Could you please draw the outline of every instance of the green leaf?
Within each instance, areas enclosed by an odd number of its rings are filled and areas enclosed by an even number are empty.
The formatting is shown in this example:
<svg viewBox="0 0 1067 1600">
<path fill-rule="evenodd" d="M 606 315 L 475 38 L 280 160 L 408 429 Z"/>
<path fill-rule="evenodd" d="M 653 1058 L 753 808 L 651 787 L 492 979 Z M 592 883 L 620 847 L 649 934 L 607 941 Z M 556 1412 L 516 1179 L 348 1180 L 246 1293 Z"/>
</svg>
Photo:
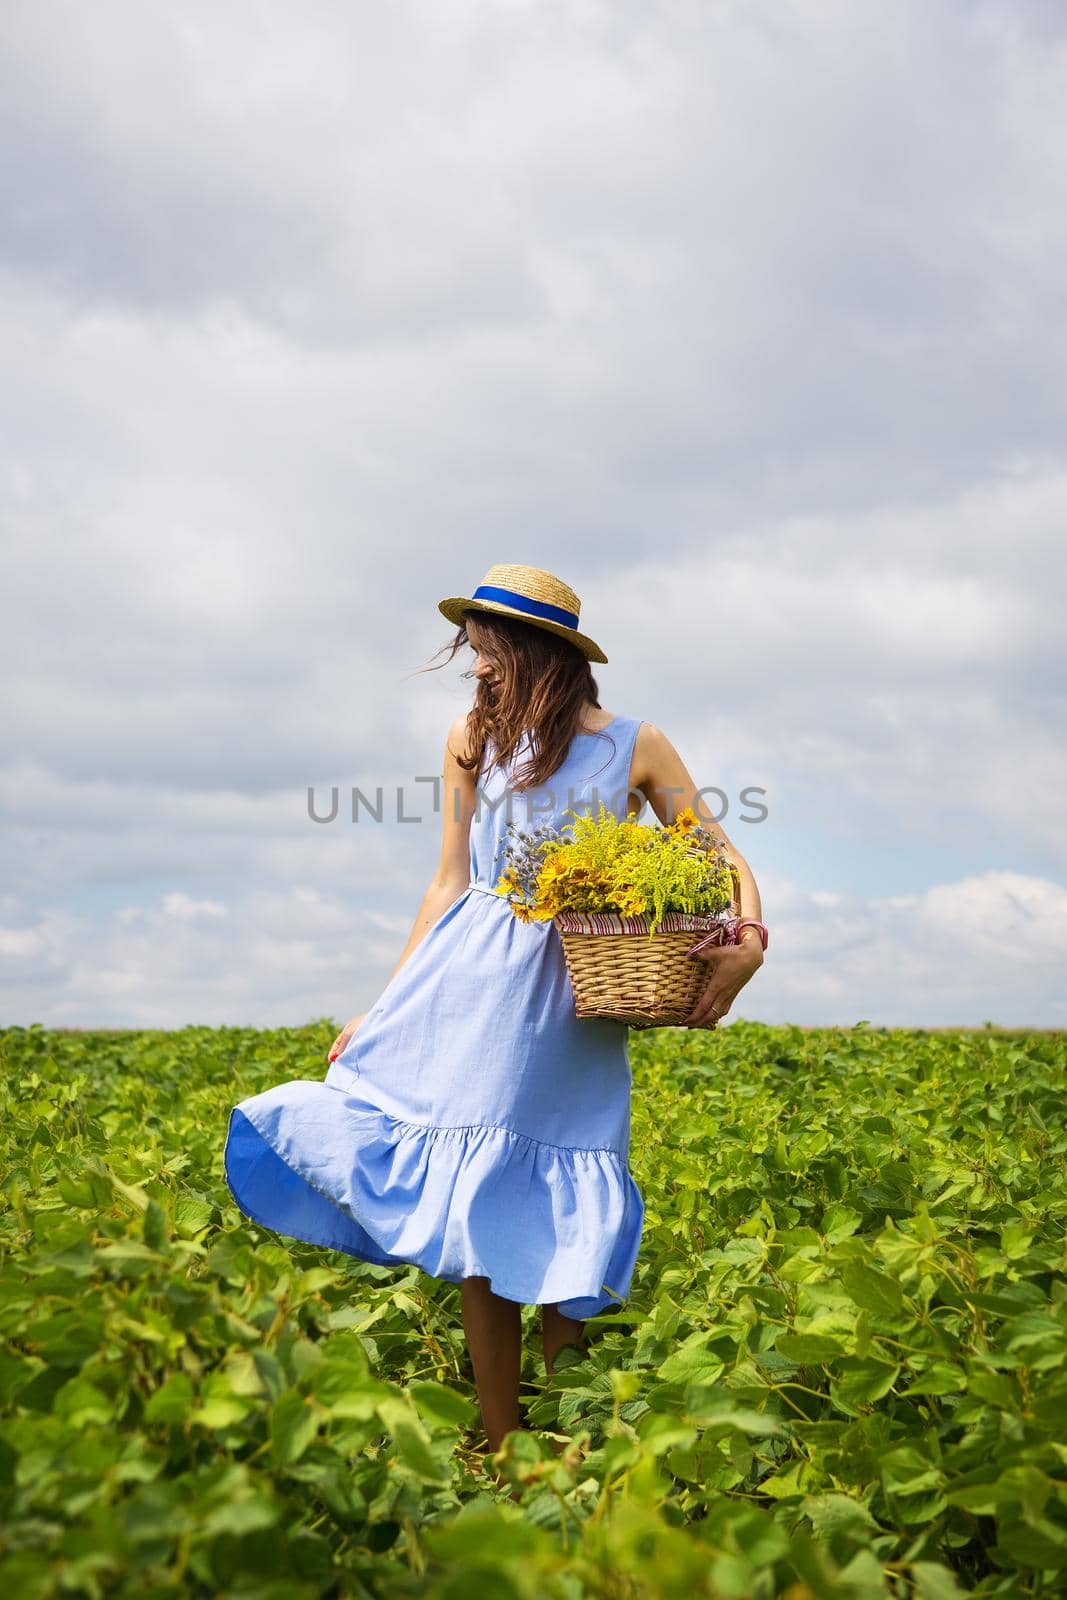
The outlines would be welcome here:
<svg viewBox="0 0 1067 1600">
<path fill-rule="evenodd" d="M 214 1209 L 210 1203 L 191 1196 L 180 1196 L 175 1203 L 173 1212 L 174 1228 L 180 1237 L 190 1239 L 195 1238 L 211 1225 Z"/>
<path fill-rule="evenodd" d="M 864 1536 L 868 1530 L 878 1530 L 878 1524 L 867 1505 L 861 1501 L 840 1493 L 828 1492 L 806 1496 L 802 1511 L 810 1518 L 813 1527 L 820 1537 L 828 1540 L 837 1534 L 844 1533 L 859 1537 Z"/>
<path fill-rule="evenodd" d="M 775 1350 L 789 1361 L 801 1365 L 818 1365 L 831 1362 L 844 1353 L 846 1348 L 841 1340 L 823 1335 L 799 1333 L 795 1334 L 780 1334 L 776 1341 Z"/>
<path fill-rule="evenodd" d="M 903 1304 L 902 1289 L 897 1281 L 862 1261 L 854 1260 L 846 1264 L 841 1274 L 842 1285 L 855 1304 L 884 1317 L 892 1317 L 900 1311 Z"/>
<path fill-rule="evenodd" d="M 465 1427 L 471 1424 L 478 1408 L 469 1399 L 456 1390 L 430 1380 L 418 1380 L 409 1384 L 409 1392 L 420 1413 L 427 1421 L 455 1427 Z"/>
<path fill-rule="evenodd" d="M 833 1246 L 842 1238 L 850 1238 L 862 1222 L 862 1211 L 855 1211 L 849 1205 L 829 1205 L 822 1214 L 822 1221 L 818 1223 L 821 1231 Z"/>
<path fill-rule="evenodd" d="M 42 1364 L 39 1358 L 22 1357 L 4 1350 L 0 1348 L 0 1404 L 9 1405 L 18 1392 L 35 1374 L 41 1370 Z"/>
<path fill-rule="evenodd" d="M 866 1407 L 888 1394 L 900 1370 L 898 1365 L 888 1364 L 872 1359 L 844 1358 L 838 1365 L 836 1376 L 831 1385 L 831 1397 L 842 1402 L 846 1410 Z"/>
<path fill-rule="evenodd" d="M 120 1275 L 141 1276 L 160 1261 L 157 1252 L 149 1245 L 133 1239 L 125 1239 L 97 1249 L 96 1254 L 98 1260 L 117 1269 Z"/>
<path fill-rule="evenodd" d="M 858 1549 L 837 1571 L 836 1589 L 838 1593 L 870 1600 L 882 1600 L 887 1592 L 886 1580 L 881 1563 L 871 1548 Z"/>
<path fill-rule="evenodd" d="M 640 1392 L 643 1382 L 642 1373 L 618 1368 L 610 1368 L 608 1374 L 612 1396 L 615 1401 L 621 1404 L 631 1400 Z"/>
<path fill-rule="evenodd" d="M 738 1505 L 731 1507 L 728 1519 L 725 1524 L 738 1547 L 755 1568 L 760 1568 L 787 1557 L 790 1545 L 788 1532 L 769 1514 L 760 1507 Z"/>
<path fill-rule="evenodd" d="M 51 1365 L 81 1367 L 97 1350 L 103 1337 L 104 1327 L 103 1318 L 93 1309 L 80 1307 L 76 1310 L 65 1311 L 33 1320 L 26 1330 L 25 1338 L 38 1348 L 41 1354 Z"/>
<path fill-rule="evenodd" d="M 61 1176 L 58 1181 L 57 1188 L 63 1200 L 69 1205 L 86 1209 L 94 1209 L 97 1203 L 92 1184 L 86 1179 L 77 1180 L 69 1177 Z"/>
<path fill-rule="evenodd" d="M 201 1530 L 203 1536 L 211 1538 L 223 1533 L 237 1537 L 271 1527 L 279 1520 L 279 1507 L 266 1495 L 250 1494 L 242 1498 L 233 1500 L 218 1507 L 205 1518 Z"/>
<path fill-rule="evenodd" d="M 273 1458 L 281 1465 L 288 1465 L 300 1459 L 318 1432 L 318 1418 L 308 1401 L 296 1391 L 290 1391 L 279 1399 L 272 1408 L 270 1426 Z"/>
<path fill-rule="evenodd" d="M 759 1488 L 762 1495 L 777 1499 L 793 1498 L 806 1495 L 806 1488 L 813 1476 L 812 1467 L 806 1462 L 798 1461 L 790 1464 L 786 1470 L 763 1478 L 760 1482 Z"/>
<path fill-rule="evenodd" d="M 1009 1558 L 1027 1570 L 1049 1570 L 1061 1573 L 1067 1566 L 1067 1528 L 1046 1518 L 1036 1518 L 1023 1521 L 1008 1521 L 998 1529 L 997 1547 Z"/>
<path fill-rule="evenodd" d="M 225 1428 L 243 1420 L 251 1408 L 251 1401 L 234 1394 L 224 1373 L 218 1372 L 208 1375 L 201 1387 L 201 1405 L 191 1413 L 190 1421 L 212 1430 Z"/>
<path fill-rule="evenodd" d="M 161 1251 L 166 1247 L 168 1236 L 166 1216 L 161 1206 L 153 1199 L 149 1199 L 143 1217 L 143 1235 L 145 1243 L 154 1251 Z"/>
<path fill-rule="evenodd" d="M 374 1415 L 380 1401 L 393 1395 L 393 1387 L 379 1382 L 344 1364 L 327 1361 L 314 1371 L 311 1378 L 311 1389 L 317 1401 L 326 1408 L 338 1419 L 366 1420 Z"/>
<path fill-rule="evenodd" d="M 131 1204 L 138 1213 L 142 1213 L 146 1210 L 149 1203 L 149 1197 L 146 1191 L 139 1186 L 127 1184 L 113 1173 L 109 1171 L 108 1178 L 114 1190 Z"/>
<path fill-rule="evenodd" d="M 725 1364 L 721 1357 L 708 1348 L 708 1340 L 717 1336 L 702 1330 L 691 1334 L 658 1368 L 658 1374 L 663 1380 L 684 1382 L 697 1381 L 708 1382 L 720 1375 L 725 1369 Z"/>
<path fill-rule="evenodd" d="M 648 1412 L 640 1419 L 636 1430 L 642 1443 L 653 1455 L 660 1455 L 675 1447 L 686 1448 L 696 1443 L 698 1436 L 696 1428 L 677 1417 L 657 1412 Z"/>
<path fill-rule="evenodd" d="M 1013 1412 L 1021 1405 L 1020 1393 L 1017 1382 L 1013 1376 L 989 1371 L 976 1370 L 969 1373 L 967 1377 L 967 1390 L 988 1404 L 1006 1411 Z"/>
<path fill-rule="evenodd" d="M 472 1501 L 461 1507 L 456 1515 L 429 1524 L 424 1531 L 423 1540 L 429 1552 L 437 1561 L 446 1562 L 457 1571 L 477 1569 L 479 1573 L 493 1570 L 498 1563 L 506 1567 L 530 1565 L 540 1553 L 554 1554 L 555 1541 L 522 1518 L 507 1517 L 496 1507 Z M 482 1598 L 477 1586 L 466 1591 Z M 462 1587 L 456 1591 L 455 1600 L 459 1600 Z"/>
<path fill-rule="evenodd" d="M 1035 1464 L 1021 1463 L 1002 1472 L 995 1485 L 998 1507 L 1019 1506 L 1026 1521 L 1037 1520 L 1053 1493 L 1053 1482 Z"/>
<path fill-rule="evenodd" d="M 76 1428 L 83 1428 L 90 1425 L 105 1425 L 113 1419 L 114 1405 L 108 1396 L 95 1385 L 81 1377 L 76 1377 L 67 1382 L 56 1393 L 53 1405 L 54 1414 Z"/>
<path fill-rule="evenodd" d="M 189 1377 L 182 1371 L 171 1375 L 149 1398 L 145 1406 L 145 1417 L 148 1422 L 173 1423 L 183 1423 L 188 1418 L 194 1403 L 193 1385 Z"/>
<path fill-rule="evenodd" d="M 1010 1222 L 1003 1227 L 1000 1233 L 1001 1250 L 1009 1260 L 1019 1260 L 1026 1256 L 1034 1240 L 1034 1233 L 1021 1222 Z"/>
<path fill-rule="evenodd" d="M 882 1459 L 880 1466 L 882 1480 L 886 1489 L 896 1495 L 906 1496 L 937 1488 L 944 1482 L 944 1474 L 938 1466 L 932 1462 L 915 1446 L 903 1445 L 887 1453 Z"/>
<path fill-rule="evenodd" d="M 430 1441 L 415 1412 L 406 1402 L 390 1397 L 378 1402 L 377 1411 L 396 1446 L 399 1459 L 417 1478 L 431 1483 L 447 1481 L 449 1476 L 448 1466 L 436 1458 L 430 1447 Z"/>
<path fill-rule="evenodd" d="M 941 1363 L 932 1363 L 929 1367 L 925 1368 L 902 1393 L 906 1395 L 941 1395 L 961 1391 L 967 1387 L 967 1377 L 957 1368 Z"/>
<path fill-rule="evenodd" d="M 733 1429 L 759 1437 L 767 1437 L 787 1432 L 784 1423 L 775 1416 L 740 1406 L 731 1392 L 717 1387 L 696 1384 L 686 1387 L 685 1412 L 690 1420 L 708 1430 Z"/>
<path fill-rule="evenodd" d="M 965 1600 L 970 1591 L 960 1588 L 954 1575 L 949 1569 L 935 1562 L 919 1561 L 911 1563 L 910 1571 L 915 1587 L 916 1600 Z"/>
</svg>

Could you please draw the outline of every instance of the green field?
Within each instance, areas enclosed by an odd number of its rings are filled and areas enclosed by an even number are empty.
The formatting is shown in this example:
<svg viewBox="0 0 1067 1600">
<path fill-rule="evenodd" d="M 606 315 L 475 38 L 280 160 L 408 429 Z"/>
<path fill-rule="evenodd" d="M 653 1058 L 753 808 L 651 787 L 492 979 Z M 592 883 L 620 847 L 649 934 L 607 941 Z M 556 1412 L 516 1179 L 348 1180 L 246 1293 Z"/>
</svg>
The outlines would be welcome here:
<svg viewBox="0 0 1067 1600">
<path fill-rule="evenodd" d="M 1050 1596 L 1067 1594 L 1067 1045 L 1063 1034 L 778 1028 L 738 1022 L 714 1033 L 667 1029 L 631 1034 L 634 1087 L 631 1165 L 647 1204 L 643 1247 L 626 1307 L 589 1323 L 590 1351 L 569 1350 L 546 1381 L 530 1307 L 522 1389 L 530 1432 L 513 1434 L 503 1466 L 521 1501 L 486 1477 L 456 1285 L 280 1239 L 242 1218 L 224 1182 L 221 1151 L 233 1102 L 288 1078 L 323 1078 L 333 1020 L 298 1029 L 77 1033 L 11 1028 L 1 1033 L 0 1593 L 18 1600 L 49 1596 L 446 1596 L 470 1600 L 684 1597 Z M 575 1441 L 558 1458 L 545 1432 Z"/>
</svg>

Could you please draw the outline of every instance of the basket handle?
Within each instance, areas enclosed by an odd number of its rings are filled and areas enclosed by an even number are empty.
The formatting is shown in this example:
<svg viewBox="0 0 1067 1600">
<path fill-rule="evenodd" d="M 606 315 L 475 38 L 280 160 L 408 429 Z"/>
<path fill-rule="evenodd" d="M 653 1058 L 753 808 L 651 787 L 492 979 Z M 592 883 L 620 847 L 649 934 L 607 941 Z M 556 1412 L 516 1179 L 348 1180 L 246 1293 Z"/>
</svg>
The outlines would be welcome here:
<svg viewBox="0 0 1067 1600">
<path fill-rule="evenodd" d="M 692 956 L 708 948 L 737 942 L 737 918 L 728 921 L 713 929 L 685 952 L 686 956 Z"/>
</svg>

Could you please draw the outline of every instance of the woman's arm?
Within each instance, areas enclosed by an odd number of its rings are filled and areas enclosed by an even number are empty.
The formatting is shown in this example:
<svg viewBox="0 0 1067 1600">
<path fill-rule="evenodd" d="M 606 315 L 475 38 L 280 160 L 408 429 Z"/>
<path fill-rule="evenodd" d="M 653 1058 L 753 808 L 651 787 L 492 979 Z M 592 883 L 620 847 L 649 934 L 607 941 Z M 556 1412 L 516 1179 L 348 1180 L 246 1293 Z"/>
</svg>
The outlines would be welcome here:
<svg viewBox="0 0 1067 1600">
<path fill-rule="evenodd" d="M 437 869 L 425 893 L 409 938 L 387 982 L 391 981 L 431 927 L 458 897 L 469 882 L 469 830 L 476 803 L 476 777 L 474 772 L 461 768 L 453 752 L 453 745 L 461 753 L 467 754 L 467 716 L 465 712 L 453 722 L 446 740 L 442 791 L 443 831 L 440 857 Z M 331 1045 L 328 1058 L 331 1062 L 343 1051 L 367 1013 L 361 1013 L 349 1020 Z"/>
<path fill-rule="evenodd" d="M 748 863 L 717 821 L 711 817 L 704 800 L 697 795 L 698 788 L 679 754 L 667 736 L 654 724 L 642 721 L 635 741 L 631 783 L 648 801 L 659 821 L 665 824 L 670 823 L 682 808 L 690 806 L 703 824 L 721 844 L 729 861 L 737 868 L 740 884 L 740 918 L 762 921 L 760 893 Z M 751 928 L 742 931 L 741 943 L 762 949 L 759 930 Z"/>
<path fill-rule="evenodd" d="M 409 938 L 387 982 L 390 982 L 430 928 L 465 889 L 470 880 L 470 826 L 476 803 L 476 773 L 461 767 L 453 751 L 468 755 L 468 713 L 463 713 L 452 724 L 445 744 L 442 795 L 443 827 L 440 856 L 437 869 L 426 891 Z"/>
</svg>

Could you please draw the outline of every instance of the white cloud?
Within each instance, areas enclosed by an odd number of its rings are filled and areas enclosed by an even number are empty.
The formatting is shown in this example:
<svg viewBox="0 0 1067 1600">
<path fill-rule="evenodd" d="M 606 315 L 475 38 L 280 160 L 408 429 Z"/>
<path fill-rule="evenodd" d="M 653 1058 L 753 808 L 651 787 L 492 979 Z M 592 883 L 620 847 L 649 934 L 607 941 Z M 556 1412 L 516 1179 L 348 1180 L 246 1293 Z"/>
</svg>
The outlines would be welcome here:
<svg viewBox="0 0 1067 1600">
<path fill-rule="evenodd" d="M 15 957 L 30 957 L 38 955 L 43 947 L 43 941 L 40 935 L 32 930 L 0 928 L 0 956 Z"/>
<path fill-rule="evenodd" d="M 770 881 L 764 893 L 773 932 L 764 965 L 736 1001 L 730 1016 L 813 1025 L 853 1023 L 865 1019 L 877 1026 L 968 1026 L 1061 1027 L 1067 1019 L 1067 1000 L 1062 991 L 1063 952 L 1067 945 L 1067 886 L 1025 874 L 991 870 L 959 881 L 932 885 L 921 892 L 863 899 L 857 896 L 812 894 L 787 881 Z"/>
<path fill-rule="evenodd" d="M 165 915 L 178 921 L 193 921 L 203 918 L 221 918 L 227 915 L 226 907 L 217 901 L 205 900 L 196 900 L 180 891 L 174 891 L 164 896 L 163 909 Z"/>
<path fill-rule="evenodd" d="M 99 1027 L 242 1023 L 279 1026 L 331 1015 L 339 1022 L 375 1003 L 405 945 L 418 904 L 372 909 L 365 899 L 294 883 L 286 892 L 257 892 L 202 916 L 184 896 L 168 893 L 130 917 L 124 912 L 81 917 L 26 910 L 28 924 L 0 933 L 0 998 L 9 1019 L 58 1026 Z M 871 898 L 808 891 L 770 874 L 762 885 L 771 938 L 766 961 L 731 1009 L 730 1019 L 850 1026 L 863 1018 L 878 1026 L 1064 1026 L 1067 1008 L 1062 992 L 1062 953 L 1067 944 L 1067 887 L 1018 873 L 990 871 L 953 883 L 936 884 L 919 893 Z"/>
</svg>

